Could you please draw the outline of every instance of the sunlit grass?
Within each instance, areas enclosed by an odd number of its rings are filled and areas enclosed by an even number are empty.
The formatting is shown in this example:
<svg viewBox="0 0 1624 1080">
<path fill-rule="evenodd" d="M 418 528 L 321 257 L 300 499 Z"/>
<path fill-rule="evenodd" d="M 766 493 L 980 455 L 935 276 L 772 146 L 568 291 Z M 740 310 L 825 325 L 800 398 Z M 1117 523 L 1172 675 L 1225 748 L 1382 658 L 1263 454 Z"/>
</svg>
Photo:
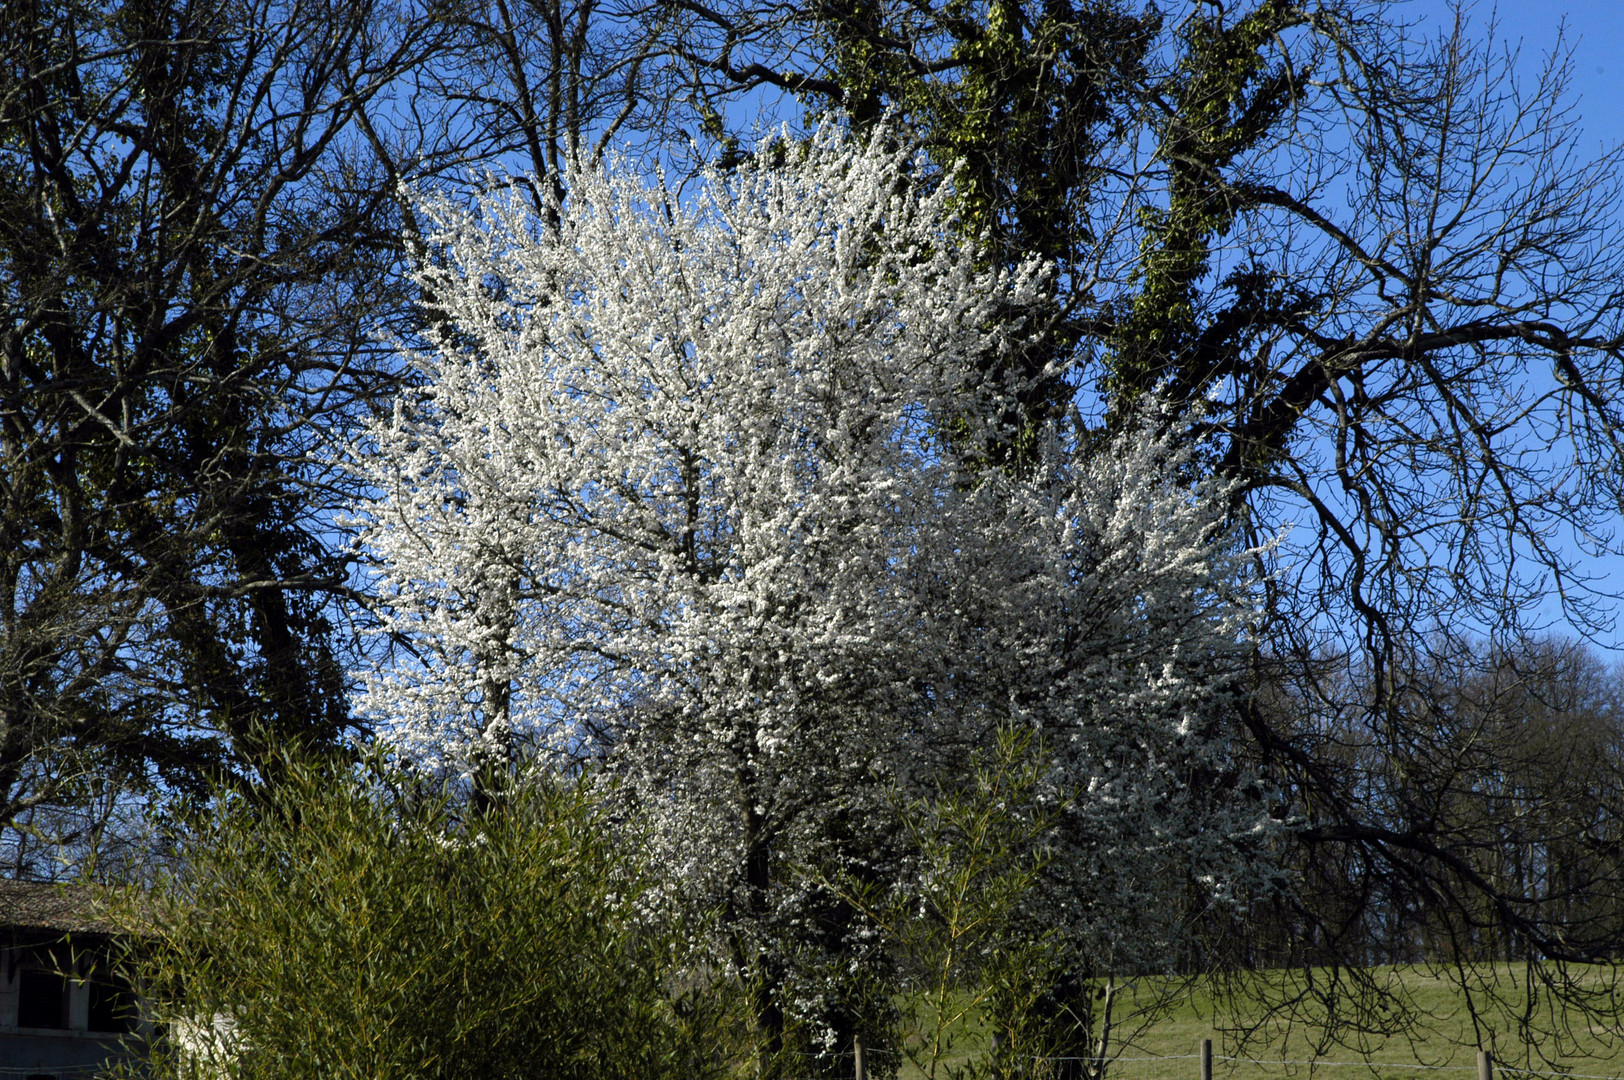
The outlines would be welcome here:
<svg viewBox="0 0 1624 1080">
<path fill-rule="evenodd" d="M 1183 988 L 1174 996 L 1168 1010 L 1121 1045 L 1109 1075 L 1116 1080 L 1200 1080 L 1200 1041 L 1214 1040 L 1214 1080 L 1310 1076 L 1355 1080 L 1476 1080 L 1478 1039 L 1466 997 L 1449 972 L 1410 968 L 1381 968 L 1359 973 L 1390 999 L 1362 1013 L 1360 1029 L 1330 1030 L 1311 1009 L 1300 1009 L 1295 1023 L 1268 1016 L 1257 997 L 1279 1002 L 1311 976 L 1324 982 L 1327 973 L 1260 974 L 1250 988 L 1262 995 L 1215 996 L 1208 988 Z M 1478 1013 L 1476 1023 L 1496 1049 L 1497 1079 L 1517 1080 L 1531 1072 L 1548 1076 L 1564 1070 L 1580 1076 L 1624 1077 L 1624 1027 L 1619 1016 L 1597 1017 L 1553 1005 L 1539 987 L 1530 995 L 1519 968 L 1504 966 L 1477 971 L 1474 977 L 1494 982 L 1514 1008 L 1503 1013 Z M 985 1035 L 973 1022 L 954 1031 L 954 1047 L 940 1065 L 960 1068 L 983 1056 Z M 917 1080 L 927 1074 L 910 1062 L 900 1070 L 901 1080 Z M 1615 970 L 1599 969 L 1588 976 L 1597 986 L 1618 976 Z M 1158 987 L 1146 983 L 1139 996 L 1146 1001 Z M 1519 1031 L 1518 1016 L 1531 1020 L 1528 1032 Z"/>
</svg>

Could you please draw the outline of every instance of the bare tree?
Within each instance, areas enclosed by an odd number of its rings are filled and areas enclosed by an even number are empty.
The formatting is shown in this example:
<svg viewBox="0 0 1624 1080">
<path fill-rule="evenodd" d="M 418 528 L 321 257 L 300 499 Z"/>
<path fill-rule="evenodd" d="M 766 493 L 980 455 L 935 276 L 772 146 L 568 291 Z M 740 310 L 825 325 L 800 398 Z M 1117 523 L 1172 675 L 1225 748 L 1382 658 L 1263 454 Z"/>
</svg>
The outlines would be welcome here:
<svg viewBox="0 0 1624 1080">
<path fill-rule="evenodd" d="M 1624 806 L 1624 701 L 1619 674 L 1575 642 L 1541 637 L 1500 644 L 1438 634 L 1406 665 L 1411 677 L 1393 699 L 1408 734 L 1401 742 L 1378 742 L 1359 705 L 1372 692 L 1359 686 L 1371 676 L 1343 659 L 1323 659 L 1316 677 L 1321 685 L 1340 684 L 1338 710 L 1286 683 L 1259 700 L 1274 725 L 1313 745 L 1321 765 L 1341 771 L 1339 790 L 1360 792 L 1359 820 L 1330 825 L 1344 810 L 1313 805 L 1330 790 L 1324 785 L 1298 793 L 1310 827 L 1295 851 L 1298 886 L 1271 906 L 1261 935 L 1239 926 L 1213 927 L 1251 950 L 1247 963 L 1288 971 L 1259 1032 L 1274 1032 L 1306 1003 L 1319 1010 L 1332 994 L 1363 1001 L 1325 1027 L 1325 1049 L 1338 1042 L 1359 1048 L 1372 1036 L 1434 1021 L 1389 965 L 1419 965 L 1464 989 L 1479 1037 L 1503 1058 L 1594 1053 L 1620 992 L 1611 964 L 1586 966 L 1614 955 L 1624 931 L 1624 838 L 1618 826 Z M 1601 1025 L 1581 1039 L 1575 1032 L 1589 1022 Z M 1357 834 L 1338 843 L 1335 829 Z"/>
<path fill-rule="evenodd" d="M 381 259 L 392 247 L 392 195 L 366 178 L 344 137 L 358 111 L 418 56 L 417 31 L 380 35 L 378 10 L 278 4 L 17 4 L 5 22 L 0 109 L 7 180 L 0 220 L 3 279 L 3 525 L 4 632 L 0 637 L 0 821 L 60 797 L 73 774 L 61 752 L 97 771 L 105 754 L 139 776 L 176 783 L 227 767 L 227 746 L 261 725 L 282 737 L 326 740 L 345 725 L 342 661 L 321 596 L 345 585 L 345 564 L 322 544 L 299 460 L 312 444 L 309 421 L 349 406 L 375 353 L 366 339 Z"/>
<path fill-rule="evenodd" d="M 410 335 L 429 316 L 408 276 L 404 183 L 469 183 L 472 168 L 521 166 L 555 182 L 564 161 L 639 127 L 657 130 L 671 99 L 658 82 L 658 20 L 593 4 L 330 2 L 326 0 L 17 0 L 0 21 L 0 654 L 0 826 L 57 824 L 56 840 L 84 839 L 71 805 L 92 805 L 111 777 L 119 790 L 198 794 L 205 780 L 252 775 L 265 744 L 331 743 L 350 727 L 346 672 L 356 665 L 354 564 L 334 515 L 352 493 L 326 461 L 332 434 L 362 419 L 404 376 L 385 334 Z"/>
</svg>

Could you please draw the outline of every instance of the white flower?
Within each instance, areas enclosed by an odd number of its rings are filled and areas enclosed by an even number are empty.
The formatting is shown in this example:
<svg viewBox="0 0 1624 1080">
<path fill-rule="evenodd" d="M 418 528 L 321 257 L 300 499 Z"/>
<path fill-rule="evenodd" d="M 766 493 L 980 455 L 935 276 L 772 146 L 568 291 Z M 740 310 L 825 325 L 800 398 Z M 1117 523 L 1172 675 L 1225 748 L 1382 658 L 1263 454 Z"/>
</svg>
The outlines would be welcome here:
<svg viewBox="0 0 1624 1080">
<path fill-rule="evenodd" d="M 658 829 L 687 890 L 735 912 L 730 931 L 761 951 L 779 948 L 811 888 L 784 868 L 869 847 L 883 866 L 889 785 L 934 785 L 1002 723 L 1039 728 L 1057 752 L 1052 785 L 1077 789 L 1056 864 L 1071 867 L 1074 890 L 1115 890 L 1089 912 L 1140 904 L 1149 947 L 1156 944 L 1154 894 L 1179 868 L 1220 883 L 1234 874 L 1224 849 L 1191 843 L 1215 807 L 1184 787 L 1189 767 L 1224 752 L 1209 730 L 1242 650 L 1243 556 L 1222 532 L 1223 490 L 1181 485 L 1177 435 L 1131 437 L 1084 455 L 1060 428 L 1038 433 L 1038 463 L 1021 478 L 968 465 L 959 451 L 993 425 L 1007 387 L 984 384 L 985 357 L 1021 346 L 1022 327 L 1006 315 L 1041 303 L 1045 269 L 998 270 L 956 237 L 945 190 L 921 188 L 911 156 L 887 149 L 887 131 L 859 144 L 828 126 L 791 151 L 789 165 L 711 175 L 684 201 L 618 163 L 573 175 L 553 225 L 510 188 L 470 209 L 429 200 L 430 246 L 445 257 L 419 278 L 446 321 L 415 359 L 425 383 L 352 450 L 374 497 L 356 508 L 394 631 L 415 643 L 414 660 L 364 675 L 359 709 L 411 750 L 433 762 L 459 762 L 510 731 L 542 739 L 561 752 L 607 756 Z M 1246 836 L 1258 811 L 1237 807 L 1217 834 Z M 1078 933 L 1110 936 L 1108 926 L 1078 924 Z"/>
</svg>

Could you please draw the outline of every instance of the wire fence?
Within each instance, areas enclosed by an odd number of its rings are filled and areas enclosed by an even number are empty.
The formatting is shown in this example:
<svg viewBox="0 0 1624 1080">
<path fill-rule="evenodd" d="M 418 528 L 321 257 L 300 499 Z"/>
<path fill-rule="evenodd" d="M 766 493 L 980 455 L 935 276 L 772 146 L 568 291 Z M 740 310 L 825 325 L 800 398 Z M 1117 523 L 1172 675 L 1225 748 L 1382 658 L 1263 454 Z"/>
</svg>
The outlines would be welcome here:
<svg viewBox="0 0 1624 1080">
<path fill-rule="evenodd" d="M 1476 1063 L 1434 1065 L 1417 1063 L 1312 1059 L 1261 1059 L 1202 1052 L 1182 1055 L 1111 1056 L 1108 1061 L 1107 1080 L 1133 1080 L 1137 1067 L 1153 1066 L 1159 1075 L 1166 1075 L 1169 1063 L 1194 1063 L 1178 1071 L 1192 1080 L 1212 1080 L 1215 1067 L 1222 1065 L 1229 1075 L 1276 1074 L 1283 1070 L 1362 1069 L 1375 1073 L 1394 1071 L 1473 1073 L 1482 1080 L 1491 1080 L 1498 1076 L 1560 1080 L 1624 1080 L 1624 1073 L 1586 1073 L 1549 1069 L 1534 1069 L 1505 1065 L 1481 1055 Z M 0 1063 L 0 1080 L 93 1080 L 106 1072 L 109 1062 L 91 1064 L 18 1066 Z M 1015 1065 L 1026 1064 L 1034 1076 L 1059 1066 L 1077 1063 L 1095 1065 L 1098 1059 L 1085 1056 L 1043 1056 L 1007 1063 Z M 888 1061 L 894 1067 L 906 1060 L 906 1055 L 880 1048 L 863 1049 L 861 1057 L 875 1062 Z M 855 1054 L 846 1053 L 847 1066 L 837 1076 L 871 1080 L 872 1074 L 859 1063 Z M 810 1073 L 804 1077 L 790 1077 L 785 1080 L 829 1080 L 829 1073 L 815 1077 Z"/>
<path fill-rule="evenodd" d="M 1321 1069 L 1362 1070 L 1377 1078 L 1396 1073 L 1444 1072 L 1490 1080 L 1624 1080 L 1624 1069 L 1610 1073 L 1579 1072 L 1556 1068 L 1530 1068 L 1501 1064 L 1485 1052 L 1477 1052 L 1475 1062 L 1438 1064 L 1360 1060 L 1257 1058 L 1214 1053 L 1210 1040 L 1204 1040 L 1201 1052 L 1189 1054 L 1108 1056 L 1105 1080 L 1216 1080 L 1256 1080 L 1260 1077 L 1301 1077 Z M 843 1054 L 845 1067 L 832 1073 L 826 1072 L 816 1080 L 872 1079 L 879 1073 L 889 1075 L 901 1065 L 898 1075 L 904 1080 L 925 1074 L 902 1064 L 908 1056 L 879 1047 Z M 1046 1076 L 1092 1076 L 1100 1060 L 1094 1056 L 1057 1056 L 1003 1059 L 1000 1064 L 1013 1075 Z M 885 1069 L 865 1069 L 869 1063 L 890 1065 Z M 815 1080 L 810 1074 L 790 1080 Z M 1082 1070 L 1067 1067 L 1082 1065 Z"/>
</svg>

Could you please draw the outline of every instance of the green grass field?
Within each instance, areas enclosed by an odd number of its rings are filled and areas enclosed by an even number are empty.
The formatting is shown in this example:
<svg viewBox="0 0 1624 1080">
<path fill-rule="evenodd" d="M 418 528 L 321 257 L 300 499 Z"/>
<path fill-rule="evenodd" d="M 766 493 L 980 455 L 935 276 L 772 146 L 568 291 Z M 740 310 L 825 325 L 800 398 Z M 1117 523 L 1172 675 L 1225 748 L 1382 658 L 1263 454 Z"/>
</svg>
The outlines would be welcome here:
<svg viewBox="0 0 1624 1080">
<path fill-rule="evenodd" d="M 1415 969 L 1379 969 L 1364 974 L 1406 1004 L 1366 1010 L 1363 1026 L 1378 1033 L 1343 1031 L 1339 1040 L 1311 1016 L 1296 1023 L 1258 1026 L 1265 1012 L 1257 1006 L 1216 1003 L 1210 993 L 1182 991 L 1172 996 L 1171 1008 L 1133 1034 L 1110 1069 L 1111 1080 L 1200 1080 L 1200 1040 L 1214 1040 L 1214 1080 L 1313 1076 L 1351 1080 L 1476 1080 L 1477 1042 L 1467 998 L 1445 974 Z M 1481 1029 L 1493 1033 L 1498 1079 L 1517 1080 L 1532 1073 L 1624 1078 L 1624 1018 L 1586 1016 L 1578 1010 L 1552 1007 L 1543 991 L 1528 995 L 1517 968 L 1501 967 L 1483 972 L 1537 1029 L 1530 1046 L 1511 1015 L 1478 1015 Z M 954 1050 L 943 1058 L 945 1065 L 963 1064 L 978 1056 L 983 1042 L 972 1025 L 954 1029 Z M 1293 988 L 1277 975 L 1260 977 L 1262 988 L 1277 1001 L 1291 996 Z M 901 1080 L 917 1080 L 925 1074 L 910 1063 L 901 1070 Z M 1594 987 L 1615 975 L 1609 972 L 1591 976 Z M 1236 1032 L 1251 1028 L 1252 1038 L 1237 1044 Z"/>
</svg>

